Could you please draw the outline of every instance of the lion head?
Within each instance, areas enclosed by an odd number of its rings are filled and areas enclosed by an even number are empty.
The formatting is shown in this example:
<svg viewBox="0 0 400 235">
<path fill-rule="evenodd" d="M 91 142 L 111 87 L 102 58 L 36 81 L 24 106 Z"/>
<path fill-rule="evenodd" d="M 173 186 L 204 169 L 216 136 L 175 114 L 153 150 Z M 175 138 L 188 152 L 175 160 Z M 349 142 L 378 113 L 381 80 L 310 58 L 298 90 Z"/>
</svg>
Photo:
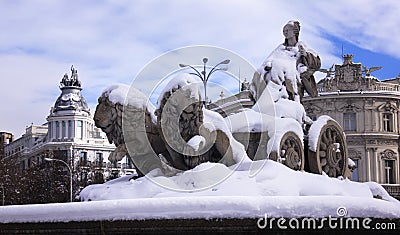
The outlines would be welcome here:
<svg viewBox="0 0 400 235">
<path fill-rule="evenodd" d="M 99 128 L 106 133 L 109 143 L 114 143 L 117 147 L 124 143 L 122 132 L 122 114 L 123 106 L 118 103 L 112 103 L 108 98 L 107 94 L 103 93 L 98 100 L 98 104 L 96 108 L 94 118 L 95 126 Z"/>
</svg>

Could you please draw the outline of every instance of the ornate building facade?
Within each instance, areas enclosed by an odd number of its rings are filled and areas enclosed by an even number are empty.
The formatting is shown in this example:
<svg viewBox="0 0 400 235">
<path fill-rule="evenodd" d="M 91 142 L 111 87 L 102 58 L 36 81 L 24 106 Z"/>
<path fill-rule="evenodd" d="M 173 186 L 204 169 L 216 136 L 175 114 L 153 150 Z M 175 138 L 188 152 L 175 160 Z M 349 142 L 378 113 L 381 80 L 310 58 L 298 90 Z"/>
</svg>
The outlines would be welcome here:
<svg viewBox="0 0 400 235">
<path fill-rule="evenodd" d="M 126 157 L 121 161 L 116 164 L 111 164 L 108 160 L 109 154 L 115 149 L 114 145 L 108 143 L 107 137 L 100 129 L 96 128 L 88 106 L 84 98 L 81 93 L 82 87 L 78 77 L 77 70 L 71 67 L 72 74 L 70 78 L 66 73 L 60 83 L 60 87 L 61 93 L 47 117 L 47 122 L 42 125 L 32 125 L 26 128 L 25 134 L 21 137 L 11 142 L 5 146 L 4 152 L 5 158 L 17 158 L 21 171 L 37 164 L 41 163 L 49 152 L 57 152 L 63 161 L 69 164 L 74 170 L 79 173 L 77 176 L 83 184 L 93 176 L 93 170 L 100 174 L 105 180 L 116 177 L 120 174 L 131 174 L 135 172 L 132 164 Z"/>
<path fill-rule="evenodd" d="M 360 63 L 354 63 L 352 60 L 353 55 L 344 55 L 344 61 L 342 65 L 336 65 L 325 71 L 328 75 L 317 84 L 319 92 L 319 96 L 312 98 L 306 96 L 303 100 L 307 115 L 314 119 L 322 115 L 328 115 L 334 118 L 344 129 L 347 140 L 349 157 L 354 161 L 357 166 L 352 175 L 353 180 L 362 182 L 373 181 L 386 185 L 387 188 L 400 183 L 399 159 L 400 137 L 400 77 L 383 81 L 371 76 L 371 72 L 382 67 L 376 67 L 368 68 Z M 398 191 L 399 187 L 391 189 Z"/>
</svg>

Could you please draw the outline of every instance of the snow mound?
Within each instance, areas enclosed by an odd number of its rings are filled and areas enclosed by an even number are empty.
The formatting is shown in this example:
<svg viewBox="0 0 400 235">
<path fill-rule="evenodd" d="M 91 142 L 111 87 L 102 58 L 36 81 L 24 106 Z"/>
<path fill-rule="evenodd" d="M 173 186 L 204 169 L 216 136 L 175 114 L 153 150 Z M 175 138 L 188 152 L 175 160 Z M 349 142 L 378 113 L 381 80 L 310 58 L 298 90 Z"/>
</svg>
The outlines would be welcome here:
<svg viewBox="0 0 400 235">
<path fill-rule="evenodd" d="M 247 162 L 229 167 L 219 163 L 204 163 L 192 169 L 171 177 L 157 176 L 154 177 L 150 174 L 146 176 L 135 180 L 131 180 L 127 177 L 122 178 L 99 185 L 92 185 L 87 187 L 81 192 L 80 196 L 83 201 L 93 201 L 141 198 L 197 197 L 210 196 L 249 196 L 253 197 L 274 196 L 315 196 L 334 197 L 341 196 L 341 202 L 349 200 L 348 198 L 357 198 L 370 199 L 374 202 L 373 196 L 379 195 L 383 200 L 379 200 L 393 203 L 394 207 L 398 208 L 397 216 L 400 216 L 400 203 L 388 195 L 380 185 L 372 183 L 360 183 L 351 181 L 347 179 L 343 180 L 332 178 L 322 175 L 318 175 L 300 171 L 294 171 L 280 163 L 270 160 L 260 160 L 262 161 Z M 253 164 L 257 165 L 261 170 L 253 177 L 250 176 L 250 170 Z M 308 210 L 306 205 L 303 210 Z"/>
<path fill-rule="evenodd" d="M 228 167 L 218 163 L 204 163 L 193 169 L 172 177 L 165 177 L 161 176 L 150 178 L 151 174 L 136 180 L 130 180 L 130 176 L 122 177 L 100 185 L 92 185 L 85 188 L 80 195 L 85 202 L 62 204 L 21 205 L 0 207 L 0 223 L 22 223 L 121 220 L 172 219 L 189 219 L 202 218 L 206 219 L 225 218 L 264 218 L 265 214 L 270 218 L 301 218 L 310 217 L 314 218 L 339 217 L 337 212 L 338 208 L 346 208 L 348 217 L 355 218 L 400 218 L 400 202 L 390 197 L 380 185 L 371 182 L 361 183 L 327 177 L 304 172 L 294 171 L 279 163 L 269 160 L 265 160 Z M 252 164 L 263 166 L 261 171 L 253 177 L 248 176 Z M 169 190 L 168 184 L 179 185 L 184 191 Z M 384 200 L 372 198 L 378 195 Z"/>
</svg>

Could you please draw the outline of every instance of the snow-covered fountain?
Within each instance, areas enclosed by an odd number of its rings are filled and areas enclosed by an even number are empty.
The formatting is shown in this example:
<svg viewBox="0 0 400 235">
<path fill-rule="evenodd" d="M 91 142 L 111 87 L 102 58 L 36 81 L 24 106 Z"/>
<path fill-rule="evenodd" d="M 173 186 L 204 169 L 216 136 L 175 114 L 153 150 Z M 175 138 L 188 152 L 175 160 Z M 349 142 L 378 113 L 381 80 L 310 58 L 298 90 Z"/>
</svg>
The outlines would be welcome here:
<svg viewBox="0 0 400 235">
<path fill-rule="evenodd" d="M 0 210 L 1 223 L 93 221 L 124 221 L 176 219 L 252 219 L 277 217 L 294 218 L 351 217 L 400 218 L 400 203 L 389 195 L 379 184 L 372 182 L 360 183 L 351 181 L 345 135 L 339 124 L 328 116 L 322 116 L 315 120 L 308 119 L 301 101 L 305 91 L 311 96 L 318 95 L 313 75 L 320 67 L 320 59 L 316 52 L 298 39 L 300 27 L 298 21 L 290 21 L 284 28 L 285 42 L 277 47 L 254 74 L 251 86 L 251 92 L 254 105 L 250 108 L 239 108 L 224 116 L 205 107 L 200 94 L 199 81 L 190 74 L 180 73 L 166 84 L 160 92 L 156 108 L 140 90 L 128 85 L 112 85 L 101 94 L 94 118 L 96 126 L 106 132 L 109 141 L 117 146 L 109 160 L 116 161 L 127 155 L 131 158 L 138 172 L 138 176 L 125 176 L 102 184 L 87 186 L 80 194 L 81 202 L 60 206 L 56 204 L 48 205 L 21 206 L 16 209 L 11 207 Z"/>
<path fill-rule="evenodd" d="M 301 101 L 305 93 L 311 96 L 318 96 L 313 73 L 321 67 L 320 59 L 316 52 L 298 39 L 300 27 L 298 21 L 290 21 L 284 28 L 285 42 L 277 47 L 254 74 L 251 85 L 254 107 L 240 109 L 224 117 L 204 107 L 196 78 L 189 74 L 179 74 L 168 82 L 160 93 L 156 108 L 149 102 L 147 97 L 135 88 L 122 85 L 111 86 L 101 94 L 95 116 L 96 125 L 105 131 L 110 141 L 118 146 L 111 160 L 117 160 L 126 154 L 131 157 L 139 173 L 138 177 L 126 177 L 100 185 L 92 185 L 82 190 L 81 199 L 87 201 L 126 199 L 164 199 L 154 202 L 156 207 L 171 212 L 161 216 L 148 215 L 145 208 L 134 217 L 163 217 L 236 217 L 259 216 L 267 210 L 275 216 L 338 216 L 331 212 L 342 204 L 351 208 L 350 216 L 382 216 L 394 217 L 399 216 L 399 204 L 379 185 L 373 182 L 363 183 L 349 181 L 350 173 L 345 135 L 340 125 L 329 116 L 322 116 L 314 121 L 307 117 Z M 375 205 L 372 210 L 364 209 L 366 201 Z M 176 205 L 184 201 L 185 213 Z M 287 208 L 285 212 L 278 208 L 283 205 Z M 228 209 L 226 203 L 236 206 Z M 247 198 L 244 203 L 238 196 Z M 250 200 L 254 204 L 248 208 Z M 251 207 L 256 204 L 257 209 Z"/>
</svg>

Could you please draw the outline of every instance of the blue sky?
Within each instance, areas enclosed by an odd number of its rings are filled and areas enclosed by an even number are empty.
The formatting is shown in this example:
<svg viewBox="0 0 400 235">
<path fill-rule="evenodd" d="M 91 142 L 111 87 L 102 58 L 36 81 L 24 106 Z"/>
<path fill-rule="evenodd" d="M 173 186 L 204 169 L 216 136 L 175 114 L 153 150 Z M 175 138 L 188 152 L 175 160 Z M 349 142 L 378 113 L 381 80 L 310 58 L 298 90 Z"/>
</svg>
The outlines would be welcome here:
<svg viewBox="0 0 400 235">
<path fill-rule="evenodd" d="M 209 45 L 224 48 L 244 58 L 257 68 L 275 47 L 283 42 L 282 27 L 290 20 L 295 19 L 301 22 L 300 40 L 304 41 L 319 53 L 324 68 L 328 68 L 335 63 L 341 63 L 341 48 L 343 43 L 344 52 L 355 54 L 354 61 L 369 66 L 383 66 L 382 70 L 372 73 L 381 80 L 396 77 L 400 72 L 400 40 L 399 19 L 400 3 L 396 0 L 319 0 L 223 0 L 219 1 L 205 0 L 201 1 L 189 0 L 122 0 L 118 1 L 106 0 L 73 1 L 61 0 L 1 0 L 0 5 L 0 26 L 2 30 L 0 41 L 0 63 L 1 79 L 0 92 L 3 98 L 2 108 L 0 112 L 0 131 L 11 131 L 18 137 L 23 134 L 27 125 L 44 123 L 51 107 L 60 93 L 58 85 L 64 73 L 68 72 L 72 63 L 77 69 L 84 88 L 83 93 L 93 112 L 97 102 L 97 98 L 106 87 L 116 83 L 130 84 L 147 64 L 164 53 L 177 48 L 195 45 Z M 242 71 L 241 76 L 251 79 L 252 75 Z M 198 61 L 201 63 L 203 55 L 199 55 Z M 232 73 L 238 69 L 231 67 Z"/>
</svg>

